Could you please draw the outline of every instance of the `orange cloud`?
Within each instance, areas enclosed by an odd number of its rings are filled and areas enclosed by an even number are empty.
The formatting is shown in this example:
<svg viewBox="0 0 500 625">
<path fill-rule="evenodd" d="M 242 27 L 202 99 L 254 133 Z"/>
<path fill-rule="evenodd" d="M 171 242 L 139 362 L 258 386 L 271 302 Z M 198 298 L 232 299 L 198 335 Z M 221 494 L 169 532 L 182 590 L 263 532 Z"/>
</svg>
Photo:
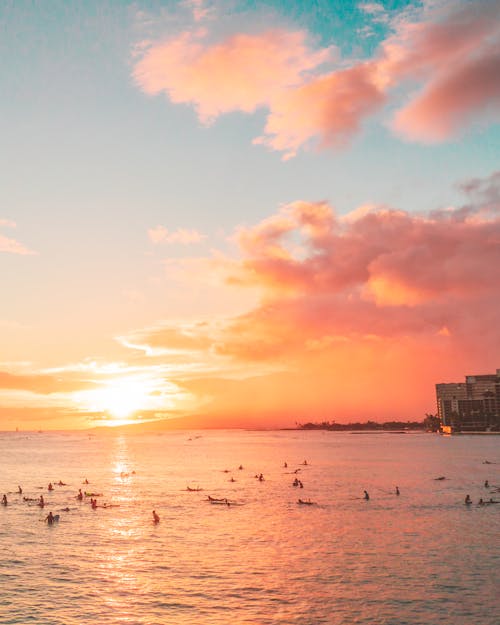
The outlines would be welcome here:
<svg viewBox="0 0 500 625">
<path fill-rule="evenodd" d="M 346 219 L 337 217 L 327 202 L 294 202 L 256 225 L 238 230 L 234 238 L 240 247 L 241 257 L 228 262 L 229 282 L 261 289 L 262 302 L 244 314 L 207 323 L 166 324 L 127 337 L 128 345 L 193 365 L 171 369 L 171 380 L 199 398 L 202 413 L 221 422 L 287 423 L 300 413 L 315 418 L 417 417 L 434 407 L 434 383 L 472 372 L 491 371 L 498 367 L 500 279 L 494 269 L 500 265 L 500 171 L 484 180 L 473 179 L 460 186 L 467 195 L 467 203 L 455 209 L 415 214 L 375 205 L 364 206 Z"/>
<path fill-rule="evenodd" d="M 95 385 L 85 380 L 81 380 L 69 378 L 58 378 L 48 375 L 33 374 L 31 375 L 21 375 L 13 374 L 4 371 L 0 371 L 0 390 L 22 390 L 37 394 L 47 395 L 57 393 L 62 393 L 91 388 Z"/>
<path fill-rule="evenodd" d="M 166 93 L 172 102 L 193 104 L 201 121 L 206 123 L 223 113 L 234 111 L 253 112 L 260 106 L 267 104 L 277 91 L 301 82 L 303 73 L 317 66 L 330 56 L 330 49 L 313 52 L 307 47 L 304 33 L 274 29 L 256 35 L 236 34 L 219 43 L 211 44 L 204 40 L 205 31 L 185 32 L 179 36 L 164 43 L 151 46 L 136 65 L 134 71 L 134 80 L 148 94 Z"/>
</svg>

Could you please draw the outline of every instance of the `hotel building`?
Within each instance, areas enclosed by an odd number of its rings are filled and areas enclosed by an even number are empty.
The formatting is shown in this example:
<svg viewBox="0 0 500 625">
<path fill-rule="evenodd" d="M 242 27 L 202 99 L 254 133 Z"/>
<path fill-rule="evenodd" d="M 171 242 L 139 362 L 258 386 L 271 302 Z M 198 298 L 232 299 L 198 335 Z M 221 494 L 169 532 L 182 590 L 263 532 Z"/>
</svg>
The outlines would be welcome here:
<svg viewBox="0 0 500 625">
<path fill-rule="evenodd" d="M 446 432 L 459 431 L 500 431 L 500 369 L 497 369 L 495 374 L 479 375 L 467 375 L 464 382 L 436 384 L 437 408 L 442 430 Z"/>
</svg>

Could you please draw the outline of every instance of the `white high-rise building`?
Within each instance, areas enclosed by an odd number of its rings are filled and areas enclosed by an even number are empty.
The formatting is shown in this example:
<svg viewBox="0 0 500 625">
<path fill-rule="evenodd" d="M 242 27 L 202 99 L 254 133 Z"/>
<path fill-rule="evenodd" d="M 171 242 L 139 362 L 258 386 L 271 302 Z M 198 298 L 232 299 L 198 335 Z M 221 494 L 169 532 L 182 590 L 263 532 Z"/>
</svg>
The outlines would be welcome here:
<svg viewBox="0 0 500 625">
<path fill-rule="evenodd" d="M 437 408 L 442 427 L 450 431 L 500 431 L 500 369 L 496 369 L 496 374 L 478 375 L 467 375 L 464 382 L 458 383 L 444 383 L 436 384 Z"/>
</svg>

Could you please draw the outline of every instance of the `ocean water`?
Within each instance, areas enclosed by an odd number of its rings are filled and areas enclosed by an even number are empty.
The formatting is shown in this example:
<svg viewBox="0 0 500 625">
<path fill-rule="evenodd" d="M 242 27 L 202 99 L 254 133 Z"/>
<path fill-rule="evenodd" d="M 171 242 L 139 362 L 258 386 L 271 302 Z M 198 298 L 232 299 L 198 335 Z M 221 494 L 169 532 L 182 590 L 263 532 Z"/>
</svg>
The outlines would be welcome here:
<svg viewBox="0 0 500 625">
<path fill-rule="evenodd" d="M 5 491 L 9 505 L 0 507 L 0 623 L 29 625 L 117 624 L 386 625 L 498 625 L 500 621 L 499 549 L 500 505 L 477 506 L 478 499 L 500 498 L 483 483 L 500 484 L 500 436 L 442 436 L 426 434 L 360 434 L 294 431 L 265 432 L 213 431 L 139 435 L 70 433 L 0 433 L 0 497 Z M 78 489 L 101 493 L 97 510 L 75 498 Z M 44 520 L 49 511 L 60 515 L 59 522 L 50 527 Z M 228 499 L 238 505 L 214 505 L 207 496 Z M 42 494 L 46 501 L 44 510 L 22 497 L 38 498 Z M 47 485 L 61 480 L 67 484 L 48 492 Z M 152 509 L 160 515 L 160 524 L 152 523 Z M 291 486 L 295 477 L 302 481 L 304 489 Z M 474 505 L 464 506 L 465 494 L 470 494 Z M 316 505 L 298 505 L 299 497 Z M 363 490 L 369 491 L 370 501 L 363 500 Z M 190 493 L 187 487 L 204 489 Z M 15 493 L 21 484 L 23 495 Z"/>
</svg>

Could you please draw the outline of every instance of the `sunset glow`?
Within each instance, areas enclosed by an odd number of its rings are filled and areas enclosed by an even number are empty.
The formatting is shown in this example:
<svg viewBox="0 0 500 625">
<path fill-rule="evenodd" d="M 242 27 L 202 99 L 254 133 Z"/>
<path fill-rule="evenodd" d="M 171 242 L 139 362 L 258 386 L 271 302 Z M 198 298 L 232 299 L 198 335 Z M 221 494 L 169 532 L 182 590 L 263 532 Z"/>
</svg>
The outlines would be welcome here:
<svg viewBox="0 0 500 625">
<path fill-rule="evenodd" d="M 44 3 L 9 3 L 0 9 L 4 24 L 2 144 L 9 157 L 1 189 L 0 252 L 3 282 L 0 315 L 0 429 L 66 429 L 158 421 L 166 427 L 287 427 L 301 420 L 419 419 L 435 409 L 434 384 L 497 370 L 500 339 L 500 173 L 498 169 L 500 86 L 498 47 L 500 9 L 497 1 L 477 0 L 317 3 L 174 0 L 162 3 L 73 3 L 54 15 Z"/>
<path fill-rule="evenodd" d="M 110 415 L 112 419 L 122 422 L 137 411 L 150 408 L 152 403 L 150 394 L 152 385 L 148 382 L 134 379 L 122 378 L 110 382 L 101 388 L 95 390 L 84 392 L 74 398 L 77 403 L 82 403 L 84 408 L 92 412 L 102 412 Z"/>
</svg>

